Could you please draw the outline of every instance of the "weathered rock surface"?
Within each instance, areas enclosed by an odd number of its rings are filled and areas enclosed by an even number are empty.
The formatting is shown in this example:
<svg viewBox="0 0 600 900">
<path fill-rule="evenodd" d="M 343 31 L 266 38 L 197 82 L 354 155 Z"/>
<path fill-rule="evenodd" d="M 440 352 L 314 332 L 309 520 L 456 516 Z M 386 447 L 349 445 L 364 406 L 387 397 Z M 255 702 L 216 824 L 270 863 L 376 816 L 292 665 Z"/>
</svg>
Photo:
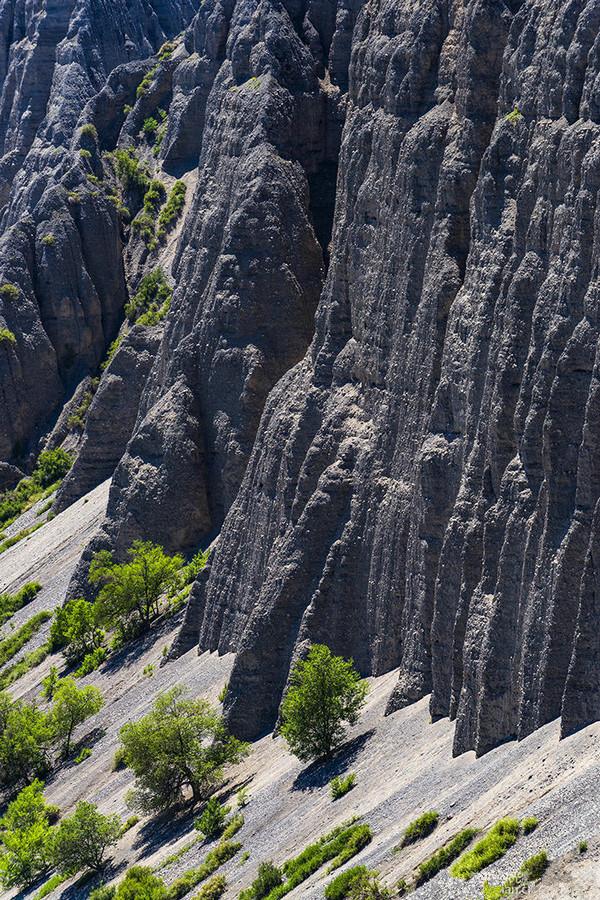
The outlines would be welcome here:
<svg viewBox="0 0 600 900">
<path fill-rule="evenodd" d="M 32 100 L 33 138 L 24 124 L 17 163 L 7 158 L 1 279 L 19 284 L 19 303 L 0 297 L 1 315 L 18 340 L 0 344 L 0 459 L 15 462 L 15 444 L 36 439 L 77 384 L 97 367 L 121 322 L 123 304 L 143 273 L 160 261 L 176 288 L 165 324 L 128 338 L 105 372 L 88 414 L 79 458 L 57 501 L 63 507 L 114 472 L 105 522 L 77 568 L 70 593 L 83 592 L 91 553 L 104 545 L 121 554 L 139 536 L 188 552 L 220 535 L 211 564 L 195 587 L 176 653 L 198 641 L 201 648 L 237 652 L 228 694 L 230 724 L 250 738 L 273 727 L 291 663 L 314 640 L 355 659 L 364 674 L 400 670 L 389 713 L 430 694 L 431 716 L 456 718 L 455 751 L 485 752 L 501 741 L 525 735 L 561 714 L 564 734 L 600 717 L 597 562 L 600 521 L 597 200 L 600 183 L 600 8 L 595 0 L 379 0 L 205 0 L 195 16 L 188 2 L 139 2 L 100 27 L 85 2 L 54 16 L 56 69 L 49 97 Z M 157 252 L 131 236 L 105 194 L 93 196 L 76 155 L 89 149 L 94 173 L 103 173 L 99 151 L 138 144 L 143 121 L 159 109 L 166 111 L 161 144 L 143 150 L 167 178 L 184 174 L 192 187 L 179 233 Z M 27 85 L 22 45 L 16 43 L 4 82 L 0 116 L 7 133 L 19 123 L 10 83 Z M 80 6 L 88 13 L 92 50 L 68 29 Z M 86 120 L 99 127 L 98 146 L 68 132 Z M 147 58 L 189 21 L 169 59 Z M 0 24 L 18 6 L 1 3 Z M 37 35 L 42 24 L 31 14 L 27 26 Z M 115 49 L 115 28 L 128 37 Z M 132 215 L 142 205 L 132 192 Z"/>
<path fill-rule="evenodd" d="M 508 738 L 523 735 L 562 713 L 566 732 L 600 715 L 596 584 L 597 424 L 597 269 L 595 258 L 599 167 L 598 96 L 598 5 L 532 1 L 521 4 L 386 3 L 365 7 L 354 32 L 347 115 L 342 144 L 331 265 L 316 319 L 317 333 L 307 357 L 271 392 L 239 495 L 225 523 L 205 593 L 199 645 L 238 652 L 230 684 L 229 719 L 242 735 L 252 736 L 273 725 L 291 661 L 307 640 L 325 640 L 337 651 L 352 655 L 365 673 L 401 667 L 389 712 L 431 692 L 431 715 L 457 717 L 455 749 L 482 752 Z"/>
</svg>

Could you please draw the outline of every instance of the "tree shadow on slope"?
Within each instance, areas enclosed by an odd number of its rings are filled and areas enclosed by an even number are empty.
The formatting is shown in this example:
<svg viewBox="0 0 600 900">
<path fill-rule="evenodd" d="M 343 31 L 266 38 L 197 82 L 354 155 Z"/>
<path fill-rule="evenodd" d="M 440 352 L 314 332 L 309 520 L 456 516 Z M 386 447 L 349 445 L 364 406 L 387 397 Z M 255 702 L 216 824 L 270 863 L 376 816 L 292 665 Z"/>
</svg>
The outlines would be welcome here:
<svg viewBox="0 0 600 900">
<path fill-rule="evenodd" d="M 366 745 L 375 734 L 375 728 L 369 730 L 344 743 L 329 761 L 315 761 L 300 772 L 296 777 L 292 785 L 292 791 L 309 791 L 321 789 L 329 783 L 331 779 L 344 773 L 355 761 Z"/>
<path fill-rule="evenodd" d="M 102 884 L 110 881 L 118 877 L 128 866 L 127 860 L 123 859 L 118 862 L 108 861 L 101 873 L 97 874 L 90 872 L 85 872 L 72 884 L 61 890 L 59 894 L 61 900 L 81 900 L 88 897 L 91 892 Z"/>
<path fill-rule="evenodd" d="M 171 632 L 181 623 L 184 613 L 184 609 L 175 614 L 162 617 L 155 621 L 149 630 L 128 641 L 123 647 L 111 653 L 102 665 L 101 670 L 108 675 L 117 671 L 124 666 L 133 664 L 157 643 L 162 635 Z"/>
</svg>

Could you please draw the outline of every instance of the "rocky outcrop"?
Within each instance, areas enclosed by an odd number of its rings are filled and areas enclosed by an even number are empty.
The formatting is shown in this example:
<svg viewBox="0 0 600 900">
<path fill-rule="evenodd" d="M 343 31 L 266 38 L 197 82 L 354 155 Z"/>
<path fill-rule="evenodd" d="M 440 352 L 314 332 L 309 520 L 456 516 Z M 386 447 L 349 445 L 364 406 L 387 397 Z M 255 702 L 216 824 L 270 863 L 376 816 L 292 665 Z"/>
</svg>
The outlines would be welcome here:
<svg viewBox="0 0 600 900">
<path fill-rule="evenodd" d="M 290 664 L 307 640 L 325 640 L 336 651 L 353 656 L 365 674 L 401 666 L 389 712 L 431 693 L 431 715 L 457 718 L 455 750 L 482 753 L 501 741 L 525 734 L 562 712 L 565 732 L 600 714 L 596 667 L 595 552 L 596 463 L 595 368 L 597 325 L 594 254 L 598 173 L 597 4 L 530 1 L 522 4 L 385 3 L 365 8 L 354 31 L 347 114 L 342 145 L 331 262 L 310 352 L 271 392 L 241 489 L 225 523 L 204 595 L 199 637 L 201 648 L 238 651 L 228 694 L 230 724 L 250 738 L 273 725 Z"/>
<path fill-rule="evenodd" d="M 378 0 L 205 0 L 194 17 L 187 3 L 141 4 L 135 27 L 124 12 L 103 33 L 75 40 L 75 68 L 59 68 L 31 142 L 23 130 L 24 162 L 5 199 L 4 280 L 19 285 L 19 297 L 0 294 L 3 318 L 17 340 L 0 342 L 0 458 L 10 461 L 19 442 L 44 431 L 44 419 L 99 363 L 120 326 L 123 302 L 153 265 L 162 264 L 175 288 L 163 324 L 133 329 L 106 370 L 88 412 L 78 460 L 58 497 L 62 507 L 114 472 L 106 520 L 78 567 L 70 593 L 84 593 L 90 554 L 104 546 L 121 555 L 138 536 L 187 553 L 219 536 L 212 559 L 194 587 L 175 656 L 198 640 L 200 648 L 237 653 L 227 698 L 230 725 L 250 739 L 274 726 L 290 667 L 311 641 L 326 641 L 335 652 L 353 656 L 363 674 L 400 670 L 388 713 L 430 694 L 431 716 L 456 719 L 455 750 L 483 752 L 561 715 L 563 734 L 600 717 L 596 576 L 599 528 L 597 230 L 600 171 L 600 11 L 595 0 Z M 134 234 L 108 195 L 89 186 L 108 173 L 104 149 L 134 147 L 169 187 L 182 174 L 188 187 L 184 219 L 160 248 Z M 63 122 L 95 122 L 100 137 L 77 133 L 67 150 L 56 137 Z M 54 86 L 69 83 L 77 112 L 51 108 Z M 161 115 L 160 141 L 139 145 L 145 120 Z M 168 52 L 151 56 L 162 40 L 190 21 Z M 125 198 L 135 216 L 144 198 L 131 188 Z M 54 21 L 59 36 L 70 16 L 63 6 Z M 65 256 L 59 274 L 51 278 L 53 251 Z M 130 38 L 111 51 L 116 27 Z M 87 171 L 78 150 L 90 153 Z"/>
<path fill-rule="evenodd" d="M 90 190 L 79 149 L 90 150 L 78 127 L 92 121 L 95 108 L 85 107 L 98 93 L 120 95 L 120 111 L 127 95 L 133 96 L 144 71 L 113 70 L 124 62 L 149 56 L 190 21 L 196 9 L 190 0 L 144 0 L 109 2 L 38 0 L 29 3 L 3 0 L 0 4 L 0 40 L 5 52 L 0 65 L 0 206 L 4 233 L 0 242 L 0 325 L 15 334 L 17 340 L 0 345 L 0 387 L 4 401 L 0 406 L 0 459 L 25 458 L 83 377 L 96 370 L 119 326 L 127 293 L 123 263 L 121 228 L 114 206 L 106 197 Z M 18 285 L 18 296 L 1 292 L 1 284 Z M 99 115 L 100 130 L 105 123 Z"/>
</svg>

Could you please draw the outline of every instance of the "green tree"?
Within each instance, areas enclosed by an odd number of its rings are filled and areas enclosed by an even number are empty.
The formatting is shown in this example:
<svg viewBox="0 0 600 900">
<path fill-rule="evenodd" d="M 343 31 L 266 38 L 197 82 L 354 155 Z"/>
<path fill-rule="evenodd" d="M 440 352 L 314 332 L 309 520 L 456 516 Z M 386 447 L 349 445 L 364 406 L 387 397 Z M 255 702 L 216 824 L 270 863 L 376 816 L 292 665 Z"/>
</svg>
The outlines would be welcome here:
<svg viewBox="0 0 600 900">
<path fill-rule="evenodd" d="M 329 758 L 343 741 L 346 733 L 344 724 L 356 725 L 369 688 L 354 667 L 352 662 L 334 655 L 326 645 L 313 645 L 306 659 L 298 662 L 291 673 L 289 687 L 282 704 L 281 711 L 282 723 L 280 731 L 294 754 L 301 760 Z"/>
<path fill-rule="evenodd" d="M 116 563 L 109 551 L 101 551 L 95 554 L 90 567 L 89 583 L 101 585 L 96 604 L 98 621 L 110 627 L 119 626 L 124 633 L 133 619 L 146 628 L 160 612 L 159 602 L 161 595 L 177 583 L 179 571 L 184 561 L 181 556 L 168 556 L 161 547 L 150 542 L 136 541 L 129 550 L 130 561 L 122 564 Z"/>
<path fill-rule="evenodd" d="M 7 693 L 0 693 L 0 783 L 10 787 L 29 782 L 35 777 L 44 775 L 50 767 L 50 752 L 54 736 L 51 718 L 34 705 L 18 701 L 13 701 Z"/>
<path fill-rule="evenodd" d="M 124 725 L 120 732 L 125 761 L 136 776 L 135 788 L 130 798 L 131 804 L 143 810 L 159 810 L 183 799 L 185 790 L 190 789 L 195 802 L 207 797 L 222 779 L 224 765 L 238 762 L 248 751 L 248 746 L 229 734 L 222 719 L 205 699 L 185 699 L 183 687 L 176 687 L 157 698 L 151 711 L 136 722 Z"/>
<path fill-rule="evenodd" d="M 63 753 L 66 759 L 70 753 L 72 736 L 75 728 L 89 717 L 99 711 L 103 705 L 103 700 L 100 691 L 95 686 L 87 686 L 79 688 L 72 677 L 68 677 L 61 680 L 59 687 L 55 691 L 51 715 L 55 733 L 63 742 Z"/>
<path fill-rule="evenodd" d="M 55 612 L 50 632 L 50 642 L 53 650 L 64 649 L 66 657 L 71 661 L 81 660 L 87 654 L 92 653 L 102 645 L 105 633 L 98 627 L 97 618 L 97 610 L 95 606 L 81 597 L 69 601 Z"/>
<path fill-rule="evenodd" d="M 118 842 L 121 830 L 121 825 L 118 815 L 107 816 L 100 813 L 95 804 L 83 800 L 77 806 L 74 813 L 62 821 L 54 830 L 49 846 L 53 865 L 62 873 L 76 872 L 86 867 L 98 872 L 104 864 L 107 850 Z"/>
<path fill-rule="evenodd" d="M 4 887 L 24 886 L 31 883 L 48 868 L 47 842 L 50 832 L 50 822 L 57 812 L 56 808 L 47 805 L 43 797 L 43 783 L 36 779 L 32 784 L 22 790 L 14 801 L 9 805 L 6 813 L 0 821 L 0 881 Z"/>
</svg>

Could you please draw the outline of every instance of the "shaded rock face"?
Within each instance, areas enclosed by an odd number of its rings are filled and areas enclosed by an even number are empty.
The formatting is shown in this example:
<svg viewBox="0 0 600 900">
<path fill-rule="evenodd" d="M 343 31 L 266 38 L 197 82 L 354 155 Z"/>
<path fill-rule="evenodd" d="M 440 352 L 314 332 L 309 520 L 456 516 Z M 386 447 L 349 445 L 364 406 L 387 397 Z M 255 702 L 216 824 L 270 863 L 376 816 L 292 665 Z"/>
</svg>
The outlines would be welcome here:
<svg viewBox="0 0 600 900">
<path fill-rule="evenodd" d="M 431 692 L 431 715 L 456 718 L 455 750 L 484 752 L 503 740 L 522 736 L 561 713 L 565 733 L 599 717 L 597 583 L 597 266 L 595 260 L 599 166 L 598 93 L 600 11 L 596 3 L 530 2 L 521 3 L 384 2 L 364 7 L 352 34 L 347 109 L 340 156 L 331 260 L 310 351 L 270 393 L 242 486 L 224 524 L 208 579 L 194 605 L 201 648 L 238 651 L 228 693 L 230 725 L 249 738 L 274 725 L 291 663 L 308 641 L 325 641 L 337 652 L 352 655 L 365 675 L 401 666 L 389 713 Z"/>
<path fill-rule="evenodd" d="M 5 233 L 0 248 L 1 279 L 19 285 L 19 300 L 0 294 L 0 319 L 18 340 L 0 343 L 0 459 L 14 464 L 17 444 L 37 438 L 68 395 L 76 398 L 121 325 L 123 302 L 158 259 L 175 287 L 169 313 L 159 326 L 121 330 L 122 344 L 102 376 L 89 410 L 75 465 L 57 499 L 61 509 L 114 472 L 106 519 L 75 572 L 70 595 L 83 593 L 92 552 L 106 546 L 122 557 L 134 539 L 145 538 L 188 553 L 217 537 L 211 563 L 193 587 L 184 627 L 172 657 L 192 646 L 237 654 L 227 698 L 229 723 L 244 738 L 254 738 L 274 725 L 291 666 L 312 640 L 353 658 L 363 674 L 401 670 L 388 713 L 431 694 L 431 715 L 456 719 L 455 750 L 483 752 L 561 715 L 564 734 L 600 717 L 597 575 L 600 520 L 597 199 L 600 182 L 600 8 L 595 0 L 378 0 L 205 0 L 195 15 L 188 2 L 103 4 L 72 1 L 45 18 L 40 4 L 0 3 L 0 24 L 8 47 L 0 108 L 0 187 Z M 146 152 L 169 178 L 184 176 L 188 189 L 183 220 L 158 254 L 133 236 L 105 195 L 86 186 L 78 150 L 89 150 L 94 177 L 104 173 L 99 151 L 136 145 L 145 119 L 165 110 L 161 143 Z M 169 59 L 152 56 L 161 44 L 189 24 Z M 34 88 L 28 118 L 18 92 L 43 81 L 45 94 Z M 89 145 L 74 126 L 93 121 L 99 137 Z M 130 192 L 133 216 L 142 200 Z"/>
<path fill-rule="evenodd" d="M 4 47 L 0 64 L 0 204 L 3 234 L 0 240 L 0 282 L 18 285 L 19 297 L 0 295 L 0 324 L 16 334 L 17 342 L 0 345 L 0 458 L 8 460 L 22 457 L 48 427 L 71 392 L 86 374 L 96 369 L 119 326 L 127 293 L 123 263 L 121 230 L 114 207 L 105 197 L 91 197 L 81 165 L 79 126 L 90 120 L 84 110 L 118 65 L 150 55 L 188 24 L 196 10 L 191 0 L 142 0 L 109 2 L 92 0 L 1 0 L 0 5 L 0 46 Z M 144 72 L 135 79 L 126 69 L 109 80 L 108 91 L 123 105 L 128 92 L 133 94 Z"/>
</svg>

